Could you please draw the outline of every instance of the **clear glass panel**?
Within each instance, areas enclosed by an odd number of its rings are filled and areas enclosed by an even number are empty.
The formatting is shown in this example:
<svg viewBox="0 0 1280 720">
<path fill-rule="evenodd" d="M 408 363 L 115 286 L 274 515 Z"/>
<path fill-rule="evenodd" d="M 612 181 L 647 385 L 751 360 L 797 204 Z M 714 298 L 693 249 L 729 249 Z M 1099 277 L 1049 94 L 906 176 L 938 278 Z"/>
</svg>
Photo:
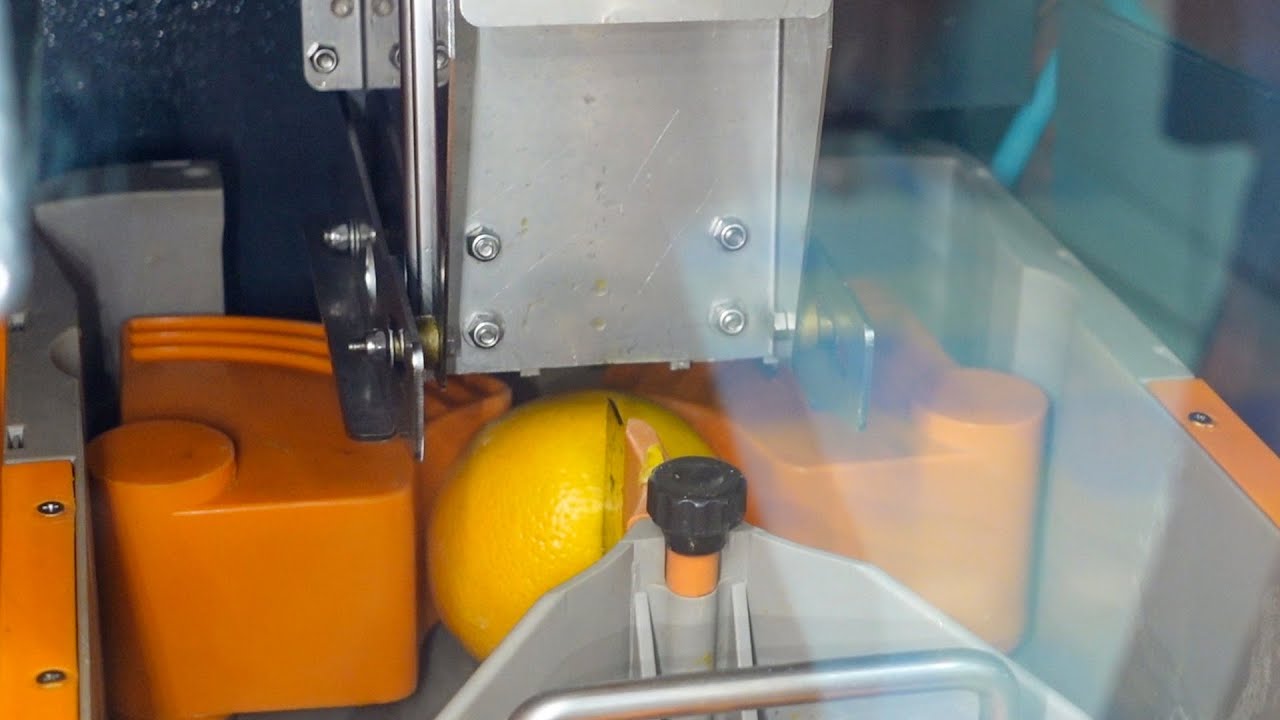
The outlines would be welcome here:
<svg viewBox="0 0 1280 720">
<path fill-rule="evenodd" d="M 351 440 L 350 398 L 336 391 L 331 353 L 357 352 L 374 381 L 404 362 L 395 333 L 325 338 L 302 230 L 312 221 L 368 220 L 397 265 L 356 278 L 374 306 L 402 274 L 416 295 L 403 177 L 414 150 L 398 88 L 319 92 L 316 79 L 367 61 L 357 79 L 397 77 L 401 48 L 362 58 L 308 36 L 326 22 L 362 21 L 343 41 L 393 43 L 399 3 L 374 0 L 25 1 L 11 3 L 26 172 L 38 235 L 30 326 L 50 297 L 80 309 L 81 363 L 59 334 L 58 369 L 81 379 L 97 529 L 102 635 L 87 638 L 106 661 L 105 698 L 87 693 L 81 708 L 133 717 L 436 718 L 504 717 L 533 693 L 714 668 L 719 674 L 681 699 L 734 695 L 751 667 L 856 656 L 806 691 L 824 702 L 749 717 L 976 717 L 1014 696 L 1017 717 L 1280 718 L 1280 533 L 1280 4 L 1263 0 L 835 0 L 828 18 L 820 3 L 626 7 L 590 0 L 564 3 L 576 25 L 539 27 L 537 7 L 478 0 L 439 13 L 440 32 L 416 47 L 437 66 L 444 308 L 417 306 L 424 344 L 446 371 L 479 367 L 502 352 L 501 373 L 460 375 L 426 385 L 426 461 L 393 440 Z M 718 454 L 746 475 L 745 522 L 721 552 L 683 552 L 637 509 L 658 493 L 658 448 L 674 456 Z M 110 451 L 145 465 L 147 435 L 174 438 L 173 455 L 116 484 Z M 26 345 L 10 351 L 9 429 L 38 428 L 19 398 Z M 205 315 L 226 313 L 241 319 L 128 320 L 137 315 Z M 56 260 L 76 290 L 40 283 Z M 81 632 L 95 628 L 82 577 Z M 690 579 L 712 582 L 714 595 L 681 590 Z M 140 489 L 173 483 L 164 503 Z M 485 551 L 494 568 L 465 575 Z M 858 682 L 882 691 L 849 701 Z"/>
</svg>

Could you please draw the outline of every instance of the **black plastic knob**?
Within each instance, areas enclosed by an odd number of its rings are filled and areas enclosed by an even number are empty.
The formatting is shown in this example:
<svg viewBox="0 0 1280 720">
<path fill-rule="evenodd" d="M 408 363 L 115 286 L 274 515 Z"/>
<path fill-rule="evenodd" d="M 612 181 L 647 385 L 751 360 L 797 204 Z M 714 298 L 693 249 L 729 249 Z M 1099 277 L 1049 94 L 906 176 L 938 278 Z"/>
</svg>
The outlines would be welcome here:
<svg viewBox="0 0 1280 720">
<path fill-rule="evenodd" d="M 653 522 L 663 531 L 668 547 L 677 554 L 698 556 L 719 552 L 724 546 L 729 532 L 743 520 L 746 507 L 746 483 L 743 474 L 734 466 L 715 458 L 690 456 L 672 459 L 655 468 L 648 481 L 647 510 Z"/>
</svg>

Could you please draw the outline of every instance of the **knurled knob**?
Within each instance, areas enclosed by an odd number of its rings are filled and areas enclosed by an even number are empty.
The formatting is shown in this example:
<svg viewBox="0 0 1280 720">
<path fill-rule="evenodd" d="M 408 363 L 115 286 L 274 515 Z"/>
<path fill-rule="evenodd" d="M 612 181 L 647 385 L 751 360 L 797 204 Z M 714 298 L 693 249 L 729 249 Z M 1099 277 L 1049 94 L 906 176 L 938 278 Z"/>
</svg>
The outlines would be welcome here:
<svg viewBox="0 0 1280 720">
<path fill-rule="evenodd" d="M 690 456 L 672 459 L 654 469 L 648 482 L 647 497 L 647 511 L 653 522 L 663 531 L 668 547 L 677 554 L 697 556 L 717 553 L 724 547 L 728 533 L 743 520 L 746 506 L 746 483 L 743 474 L 734 466 L 715 458 Z"/>
</svg>

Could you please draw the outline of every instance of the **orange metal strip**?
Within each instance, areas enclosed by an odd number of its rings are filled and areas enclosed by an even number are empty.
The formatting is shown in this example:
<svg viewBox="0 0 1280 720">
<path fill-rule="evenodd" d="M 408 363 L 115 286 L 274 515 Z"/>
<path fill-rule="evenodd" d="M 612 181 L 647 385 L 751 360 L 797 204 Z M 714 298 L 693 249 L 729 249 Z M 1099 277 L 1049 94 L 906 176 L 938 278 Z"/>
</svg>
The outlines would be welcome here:
<svg viewBox="0 0 1280 720">
<path fill-rule="evenodd" d="M 1153 381 L 1147 385 L 1150 391 L 1200 445 L 1274 523 L 1280 526 L 1280 459 L 1230 408 L 1205 381 L 1198 379 Z"/>
<path fill-rule="evenodd" d="M 4 465 L 0 482 L 0 717 L 28 720 L 73 720 L 78 717 L 75 560 L 75 504 L 71 463 L 64 461 Z"/>
</svg>

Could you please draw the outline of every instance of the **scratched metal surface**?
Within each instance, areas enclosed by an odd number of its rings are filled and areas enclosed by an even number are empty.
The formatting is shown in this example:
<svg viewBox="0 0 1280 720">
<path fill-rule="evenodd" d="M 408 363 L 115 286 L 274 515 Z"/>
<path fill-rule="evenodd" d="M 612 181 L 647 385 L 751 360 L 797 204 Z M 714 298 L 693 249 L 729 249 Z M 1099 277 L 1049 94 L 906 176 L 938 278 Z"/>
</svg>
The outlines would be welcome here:
<svg viewBox="0 0 1280 720">
<path fill-rule="evenodd" d="M 484 312 L 501 318 L 506 336 L 496 348 L 482 349 L 464 341 L 450 345 L 451 371 L 496 372 L 624 362 L 714 360 L 774 356 L 775 313 L 794 312 L 822 105 L 822 76 L 829 36 L 828 17 L 813 20 L 589 26 L 569 28 L 459 28 L 451 151 L 456 157 L 450 203 L 450 326 L 465 330 L 470 318 Z M 467 257 L 460 241 L 472 226 L 486 226 L 502 236 L 502 254 L 483 264 Z M 709 233 L 715 217 L 742 219 L 752 236 L 741 250 L 727 252 Z M 711 323 L 714 306 L 735 302 L 747 317 L 745 330 L 730 337 Z"/>
<path fill-rule="evenodd" d="M 296 0 L 41 0 L 38 26 L 42 54 L 38 62 L 39 156 L 35 164 L 41 177 L 54 177 L 70 169 L 115 163 L 182 158 L 217 160 L 228 188 L 225 261 L 230 312 L 308 317 L 315 311 L 299 227 L 308 216 L 341 216 L 357 211 L 360 195 L 347 145 L 338 97 L 312 91 L 303 80 Z"/>
</svg>

